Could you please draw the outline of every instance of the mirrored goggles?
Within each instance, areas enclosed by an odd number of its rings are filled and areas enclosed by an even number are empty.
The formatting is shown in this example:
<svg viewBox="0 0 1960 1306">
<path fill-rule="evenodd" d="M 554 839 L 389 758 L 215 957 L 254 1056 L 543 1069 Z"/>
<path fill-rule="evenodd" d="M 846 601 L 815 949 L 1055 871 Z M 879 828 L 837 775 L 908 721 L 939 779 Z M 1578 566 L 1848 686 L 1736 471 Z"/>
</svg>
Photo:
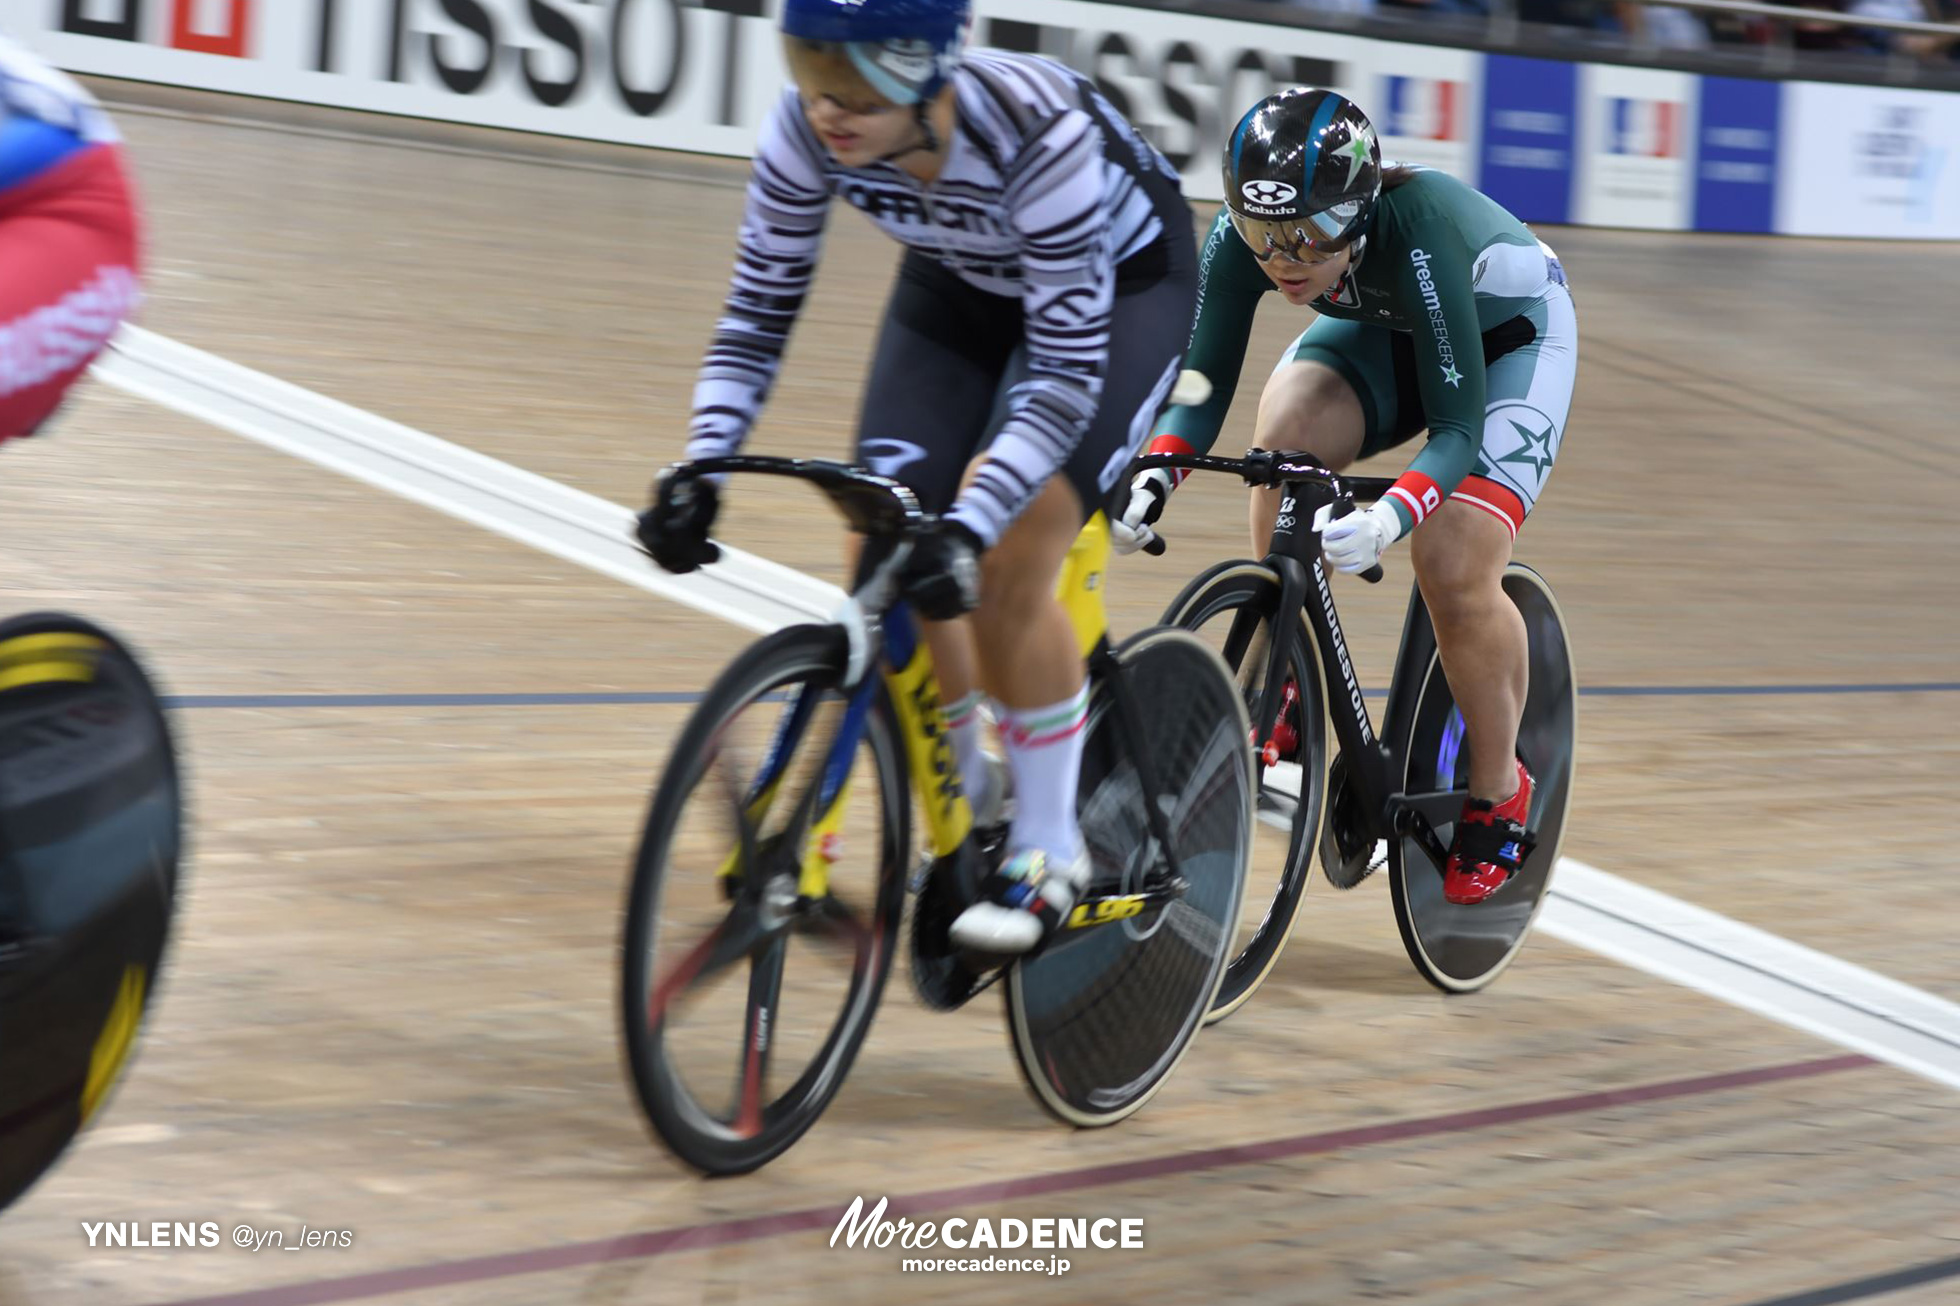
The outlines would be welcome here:
<svg viewBox="0 0 1960 1306">
<path fill-rule="evenodd" d="M 1352 243 L 1351 237 L 1342 236 L 1353 216 L 1353 210 L 1344 205 L 1326 212 L 1281 220 L 1258 219 L 1231 211 L 1233 225 L 1256 259 L 1264 264 L 1279 256 L 1307 266 L 1325 262 L 1337 256 Z"/>
<path fill-rule="evenodd" d="M 929 42 L 906 41 L 844 43 L 813 41 L 787 35 L 784 40 L 785 56 L 791 78 L 807 101 L 829 98 L 849 114 L 874 114 L 919 104 L 924 88 L 934 80 L 938 64 Z"/>
</svg>

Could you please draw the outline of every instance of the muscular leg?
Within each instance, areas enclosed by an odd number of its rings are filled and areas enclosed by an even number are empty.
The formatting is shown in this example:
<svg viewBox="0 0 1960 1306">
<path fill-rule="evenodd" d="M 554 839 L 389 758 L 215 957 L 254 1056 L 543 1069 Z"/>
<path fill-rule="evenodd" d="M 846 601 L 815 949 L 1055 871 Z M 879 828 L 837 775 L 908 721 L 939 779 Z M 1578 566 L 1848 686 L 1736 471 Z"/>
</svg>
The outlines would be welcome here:
<svg viewBox="0 0 1960 1306">
<path fill-rule="evenodd" d="M 1269 381 L 1262 396 L 1255 428 L 1254 446 L 1264 449 L 1309 452 L 1334 471 L 1344 469 L 1358 457 L 1365 435 L 1366 421 L 1360 400 L 1346 380 L 1332 368 L 1317 362 L 1297 362 L 1280 368 Z M 1267 553 L 1280 499 L 1279 489 L 1254 489 L 1251 493 L 1249 520 L 1254 557 Z"/>
<path fill-rule="evenodd" d="M 1080 689 L 1086 672 L 1072 623 L 1056 591 L 1061 565 L 1080 530 L 1083 514 L 1077 494 L 1067 481 L 1057 476 L 982 560 L 982 603 L 970 622 L 983 686 L 1009 710 L 1041 706 L 1067 697 Z"/>
<path fill-rule="evenodd" d="M 982 688 L 1010 713 L 1057 704 L 1079 693 L 1087 674 L 1070 618 L 1055 591 L 1061 566 L 1078 533 L 1082 514 L 1077 494 L 1065 478 L 1056 477 L 982 560 L 981 607 L 970 617 L 951 622 L 922 624 L 946 705 L 953 705 Z M 955 733 L 965 786 L 978 803 L 988 780 L 979 751 L 982 727 L 977 719 Z M 1072 815 L 1072 805 L 1057 821 Z"/>
<path fill-rule="evenodd" d="M 1470 794 L 1480 799 L 1499 803 L 1517 791 L 1514 755 L 1528 683 L 1528 642 L 1523 617 L 1501 589 L 1501 577 L 1513 550 L 1507 525 L 1489 513 L 1458 500 L 1449 500 L 1414 531 L 1410 546 L 1416 577 L 1433 622 L 1443 667 L 1464 720 L 1471 753 Z"/>
<path fill-rule="evenodd" d="M 1044 928 L 1039 911 L 1058 921 L 1087 885 L 1089 868 L 1076 818 L 1076 795 L 1087 710 L 1086 670 L 1071 621 L 1056 594 L 1057 577 L 1083 517 L 1079 495 L 1064 477 L 1056 477 L 982 559 L 982 603 L 970 622 L 982 685 L 1005 707 L 1002 726 L 1015 803 L 1000 882 L 952 923 L 952 937 L 963 946 L 1017 953 L 1036 945 Z"/>
</svg>

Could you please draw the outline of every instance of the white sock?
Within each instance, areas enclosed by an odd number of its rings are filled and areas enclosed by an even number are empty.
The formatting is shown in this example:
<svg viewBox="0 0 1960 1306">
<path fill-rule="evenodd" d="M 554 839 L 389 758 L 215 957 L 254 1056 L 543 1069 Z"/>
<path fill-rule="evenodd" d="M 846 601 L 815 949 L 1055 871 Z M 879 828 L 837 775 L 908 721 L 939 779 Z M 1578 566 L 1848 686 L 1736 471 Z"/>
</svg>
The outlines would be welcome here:
<svg viewBox="0 0 1960 1306">
<path fill-rule="evenodd" d="M 985 809 L 993 797 L 988 791 L 991 779 L 984 752 L 984 723 L 979 709 L 986 696 L 978 689 L 944 709 L 963 788 L 975 812 Z"/>
<path fill-rule="evenodd" d="M 1075 811 L 1080 767 L 1086 732 L 1088 689 L 1086 679 L 1082 688 L 1067 700 L 1041 708 L 1007 711 L 1001 726 L 1017 799 L 1008 846 L 1013 849 L 1038 848 L 1060 861 L 1072 861 L 1082 849 Z"/>
</svg>

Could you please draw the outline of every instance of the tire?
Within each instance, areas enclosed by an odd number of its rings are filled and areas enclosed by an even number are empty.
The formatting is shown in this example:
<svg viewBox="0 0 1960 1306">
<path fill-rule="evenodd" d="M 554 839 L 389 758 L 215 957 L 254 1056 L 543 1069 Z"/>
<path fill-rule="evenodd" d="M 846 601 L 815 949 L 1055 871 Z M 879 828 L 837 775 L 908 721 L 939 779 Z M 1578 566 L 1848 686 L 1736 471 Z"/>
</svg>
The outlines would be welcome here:
<svg viewBox="0 0 1960 1306">
<path fill-rule="evenodd" d="M 1519 751 L 1536 781 L 1528 828 L 1539 840 L 1520 872 L 1487 903 L 1464 907 L 1447 903 L 1442 896 L 1442 876 L 1412 839 L 1390 839 L 1389 875 L 1396 917 L 1407 953 L 1420 974 L 1438 988 L 1450 994 L 1474 992 L 1492 983 L 1519 954 L 1548 891 L 1562 845 L 1574 774 L 1577 704 L 1567 628 L 1554 595 L 1540 575 L 1515 562 L 1504 573 L 1503 586 L 1526 620 L 1530 661 L 1529 686 L 1519 733 Z M 1467 770 L 1461 722 L 1438 656 L 1433 651 L 1421 681 L 1409 737 L 1404 746 L 1403 792 L 1413 794 L 1462 789 Z M 1447 847 L 1454 824 L 1437 824 L 1436 835 Z"/>
<path fill-rule="evenodd" d="M 801 855 L 770 829 L 794 813 L 807 785 L 795 783 L 839 736 L 811 719 L 789 733 L 775 795 L 758 815 L 752 784 L 761 771 L 740 754 L 744 712 L 760 706 L 779 732 L 795 715 L 774 701 L 804 689 L 829 708 L 845 674 L 847 649 L 841 628 L 802 625 L 759 641 L 728 667 L 693 713 L 675 746 L 650 806 L 627 898 L 621 992 L 626 1051 L 637 1096 L 653 1130 L 678 1158 L 708 1175 L 750 1172 L 778 1156 L 814 1124 L 842 1084 L 870 1028 L 891 966 L 904 894 L 905 854 L 910 845 L 909 789 L 895 717 L 882 683 L 875 685 L 855 759 L 848 813 L 881 825 L 859 884 L 814 901 L 796 891 Z M 747 972 L 739 1019 L 703 1024 L 726 1030 L 727 1057 L 707 1051 L 705 1064 L 734 1072 L 736 1088 L 725 1111 L 703 1103 L 687 1062 L 721 1040 L 680 1026 L 683 1018 L 709 1006 L 728 1011 L 727 994 L 708 987 L 739 968 Z M 805 1067 L 781 1095 L 769 1098 L 771 1070 L 797 1042 L 813 1049 Z M 835 980 L 835 1017 L 821 1033 L 799 1039 L 790 1018 L 828 1007 L 817 986 Z M 791 951 L 831 962 L 795 984 L 783 983 Z M 705 826 L 718 810 L 720 823 L 704 838 L 685 824 L 692 816 Z M 715 953 L 738 935 L 756 942 L 723 958 Z M 847 856 L 856 830 L 847 825 L 834 846 Z M 700 915 L 699 931 L 683 929 L 680 918 L 694 908 Z M 783 739 L 753 751 L 775 763 Z"/>
<path fill-rule="evenodd" d="M 1135 755 L 1148 754 L 1169 791 L 1159 796 L 1188 887 L 1182 896 L 1126 920 L 1058 934 L 1043 950 L 1009 968 L 1005 986 L 1012 1045 L 1031 1092 L 1057 1118 L 1078 1126 L 1107 1126 L 1137 1111 L 1166 1082 L 1203 1024 L 1226 968 L 1250 851 L 1254 781 L 1241 699 L 1219 657 L 1188 631 L 1156 627 L 1125 642 L 1114 655 L 1145 738 L 1125 739 L 1112 687 L 1099 676 L 1092 690 L 1077 808 L 1094 866 L 1090 896 L 1136 893 L 1162 874 L 1163 853 L 1150 833 Z"/>
<path fill-rule="evenodd" d="M 1295 613 L 1298 636 L 1289 673 L 1300 688 L 1300 741 L 1296 760 L 1261 769 L 1257 810 L 1262 829 L 1256 833 L 1244 904 L 1244 913 L 1261 913 L 1256 921 L 1241 920 L 1234 952 L 1207 1020 L 1220 1021 L 1243 1005 L 1271 974 L 1294 926 L 1308 884 L 1327 791 L 1325 682 L 1318 645 L 1303 613 Z M 1280 579 L 1263 563 L 1240 561 L 1221 564 L 1195 579 L 1166 610 L 1164 622 L 1196 632 L 1210 627 L 1217 637 L 1209 639 L 1239 683 L 1248 713 L 1257 707 L 1270 661 L 1272 621 L 1280 599 Z M 1235 640 L 1229 634 L 1239 612 L 1259 613 L 1260 626 Z M 1268 847 L 1267 830 L 1283 830 L 1284 848 Z"/>
<path fill-rule="evenodd" d="M 13 1202 L 56 1163 L 71 1141 L 100 1112 L 122 1075 L 153 1003 L 176 912 L 184 844 L 185 803 L 174 743 L 156 692 L 136 657 L 109 633 L 78 617 L 41 612 L 0 621 L 0 914 L 0 1209 Z"/>
</svg>

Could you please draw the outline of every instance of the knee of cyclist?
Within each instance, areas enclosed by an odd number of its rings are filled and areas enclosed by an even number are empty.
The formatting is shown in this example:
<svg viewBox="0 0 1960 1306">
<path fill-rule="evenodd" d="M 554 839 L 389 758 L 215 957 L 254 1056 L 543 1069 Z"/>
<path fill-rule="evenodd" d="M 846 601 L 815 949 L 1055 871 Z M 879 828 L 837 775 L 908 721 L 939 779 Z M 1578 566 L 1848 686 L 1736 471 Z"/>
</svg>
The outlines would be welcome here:
<svg viewBox="0 0 1960 1306">
<path fill-rule="evenodd" d="M 1045 585 L 1040 581 L 1040 568 L 1023 565 L 1013 558 L 1002 554 L 990 554 L 982 558 L 980 602 L 981 611 L 1009 620 L 1030 615 L 1044 602 L 1052 599 L 1055 581 L 1051 576 Z"/>
<path fill-rule="evenodd" d="M 1460 559 L 1430 559 L 1427 566 L 1417 563 L 1418 581 L 1433 623 L 1440 631 L 1474 625 L 1486 619 L 1495 606 L 1504 602 L 1498 573 L 1487 574 L 1484 568 L 1467 565 Z"/>
</svg>

